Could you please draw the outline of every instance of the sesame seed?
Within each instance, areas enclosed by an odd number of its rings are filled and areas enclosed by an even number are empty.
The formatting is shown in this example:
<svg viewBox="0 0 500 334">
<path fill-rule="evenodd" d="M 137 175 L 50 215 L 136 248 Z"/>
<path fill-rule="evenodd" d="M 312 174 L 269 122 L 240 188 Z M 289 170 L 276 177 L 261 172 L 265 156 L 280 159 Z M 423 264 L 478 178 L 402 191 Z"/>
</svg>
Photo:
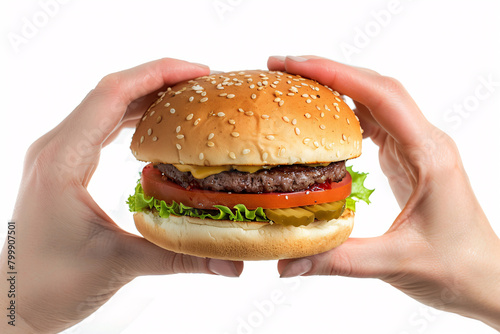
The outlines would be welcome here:
<svg viewBox="0 0 500 334">
<path fill-rule="evenodd" d="M 334 106 L 338 106 L 338 103 L 334 102 L 333 104 Z"/>
<path fill-rule="evenodd" d="M 340 112 L 340 108 L 337 106 L 335 106 L 336 111 L 339 112 Z"/>
<path fill-rule="evenodd" d="M 145 115 L 142 119 L 142 121 L 145 121 L 147 117 L 147 115 Z"/>
<path fill-rule="evenodd" d="M 340 150 L 337 150 L 336 155 L 338 157 L 340 157 Z"/>
<path fill-rule="evenodd" d="M 179 133 L 181 129 L 181 126 L 177 126 L 176 129 L 176 133 Z"/>
<path fill-rule="evenodd" d="M 282 157 L 285 153 L 286 151 L 286 149 L 284 147 L 282 148 L 281 148 L 279 152 Z"/>
<path fill-rule="evenodd" d="M 267 135 L 265 138 L 269 140 L 273 140 L 276 138 L 272 135 Z"/>
<path fill-rule="evenodd" d="M 160 123 L 162 119 L 162 116 L 158 116 L 156 122 L 156 123 Z"/>
<path fill-rule="evenodd" d="M 257 82 L 257 84 L 260 88 L 262 86 L 262 82 L 258 81 L 260 82 Z"/>
<path fill-rule="evenodd" d="M 306 191 L 305 195 L 306 193 L 306 195 L 310 194 L 310 191 Z"/>
<path fill-rule="evenodd" d="M 236 124 L 234 123 L 236 123 L 234 119 L 230 119 L 228 120 L 229 124 L 234 125 Z"/>
<path fill-rule="evenodd" d="M 322 109 L 318 106 L 316 106 L 316 109 L 319 111 Z"/>
<path fill-rule="evenodd" d="M 199 157 L 199 160 L 203 160 L 204 158 L 204 153 L 200 153 L 198 157 Z"/>
<path fill-rule="evenodd" d="M 262 115 L 261 118 L 264 119 L 268 119 L 271 117 L 268 115 Z"/>
<path fill-rule="evenodd" d="M 173 108 L 171 108 L 170 111 L 171 114 L 173 114 L 177 111 Z"/>
<path fill-rule="evenodd" d="M 306 98 L 310 96 L 307 94 L 302 94 L 301 96 Z"/>
<path fill-rule="evenodd" d="M 224 88 L 220 83 L 216 88 L 220 90 L 223 90 Z"/>
<path fill-rule="evenodd" d="M 199 118 L 195 120 L 194 124 L 195 126 L 198 125 L 201 120 L 200 118 Z"/>
<path fill-rule="evenodd" d="M 300 130 L 297 126 L 294 130 L 295 130 L 296 135 L 300 135 Z"/>
<path fill-rule="evenodd" d="M 232 131 L 231 136 L 235 137 L 239 137 L 240 134 L 237 132 L 233 132 Z"/>
<path fill-rule="evenodd" d="M 179 91 L 175 92 L 175 95 L 178 95 L 182 93 L 182 91 Z"/>
<path fill-rule="evenodd" d="M 208 136 L 208 140 L 209 140 L 213 139 L 214 135 L 214 133 L 210 133 Z"/>
<path fill-rule="evenodd" d="M 177 149 L 180 150 L 182 149 L 180 148 L 182 148 L 180 144 L 177 143 L 176 146 Z"/>
<path fill-rule="evenodd" d="M 226 93 L 222 93 L 217 96 L 223 97 L 229 95 Z"/>
<path fill-rule="evenodd" d="M 229 152 L 229 154 L 228 154 L 231 159 L 235 160 L 236 158 L 236 156 L 234 152 Z"/>
<path fill-rule="evenodd" d="M 274 99 L 274 102 L 280 102 L 281 100 L 282 99 L 278 97 Z"/>
<path fill-rule="evenodd" d="M 243 149 L 242 154 L 244 154 L 245 155 L 250 153 L 250 149 Z"/>
<path fill-rule="evenodd" d="M 288 96 L 293 96 L 296 94 L 292 93 L 287 93 Z"/>
<path fill-rule="evenodd" d="M 321 112 L 320 115 L 320 117 L 324 117 L 325 116 L 324 112 Z"/>
<path fill-rule="evenodd" d="M 210 147 L 216 146 L 215 145 L 213 142 L 209 141 L 208 143 L 207 141 L 207 146 Z"/>
<path fill-rule="evenodd" d="M 282 105 L 283 107 L 284 101 L 285 100 L 281 100 L 281 102 L 280 100 L 278 104 L 281 108 Z"/>
<path fill-rule="evenodd" d="M 238 108 L 239 113 L 240 112 L 244 112 L 245 111 L 241 108 Z"/>
<path fill-rule="evenodd" d="M 291 84 L 291 81 L 289 80 L 287 80 L 287 84 Z"/>
<path fill-rule="evenodd" d="M 254 86 L 256 85 L 252 84 L 248 87 L 252 89 L 256 87 Z"/>
<path fill-rule="evenodd" d="M 141 145 L 144 141 L 144 136 L 141 136 L 140 141 Z"/>
<path fill-rule="evenodd" d="M 155 110 L 153 110 L 152 112 L 151 110 L 150 116 L 154 116 L 153 115 L 155 112 Z"/>
<path fill-rule="evenodd" d="M 256 94 L 252 94 L 251 97 L 252 99 L 256 99 Z"/>
<path fill-rule="evenodd" d="M 293 87 L 289 88 L 289 92 L 290 91 L 294 93 L 298 93 L 298 89 L 297 88 L 292 86 Z"/>
<path fill-rule="evenodd" d="M 188 121 L 192 119 L 194 115 L 192 113 L 186 116 L 186 120 L 188 120 Z"/>
<path fill-rule="evenodd" d="M 219 117 L 224 117 L 225 115 L 226 114 L 222 112 L 218 112 L 217 115 Z"/>
<path fill-rule="evenodd" d="M 206 96 L 207 94 L 206 90 L 205 92 L 204 90 L 202 93 L 201 91 L 201 96 Z"/>
<path fill-rule="evenodd" d="M 268 81 L 263 81 L 262 83 L 263 85 L 267 85 L 268 83 Z"/>
<path fill-rule="evenodd" d="M 320 145 L 319 144 L 317 141 L 314 141 L 313 144 L 316 148 L 319 148 Z"/>
<path fill-rule="evenodd" d="M 298 124 L 297 123 L 297 120 L 295 119 L 293 119 L 291 123 L 294 125 Z"/>
<path fill-rule="evenodd" d="M 268 156 L 268 154 L 269 153 L 265 152 L 262 154 L 262 158 L 264 161 L 267 160 Z"/>
<path fill-rule="evenodd" d="M 345 142 L 347 139 L 347 138 L 345 134 L 342 134 L 342 138 Z"/>
<path fill-rule="evenodd" d="M 323 124 L 322 123 L 319 127 L 321 128 L 319 129 L 325 130 L 326 128 L 327 127 Z"/>
<path fill-rule="evenodd" d="M 341 117 L 339 115 L 335 114 L 334 117 L 335 119 L 339 119 Z"/>
<path fill-rule="evenodd" d="M 246 110 L 245 115 L 249 116 L 253 116 L 254 112 L 253 114 L 253 111 L 247 111 Z"/>
<path fill-rule="evenodd" d="M 316 97 L 318 96 L 314 95 L 309 96 L 314 100 L 318 98 Z"/>
<path fill-rule="evenodd" d="M 206 97 L 202 97 L 204 98 L 200 99 L 201 104 L 202 103 L 207 101 L 209 99 Z"/>
<path fill-rule="evenodd" d="M 163 106 L 168 107 L 170 106 L 170 103 L 168 102 Z"/>
<path fill-rule="evenodd" d="M 339 102 L 341 102 L 341 99 L 337 97 L 334 98 Z"/>
<path fill-rule="evenodd" d="M 227 97 L 228 98 L 230 99 L 235 97 L 235 94 L 228 94 Z"/>
<path fill-rule="evenodd" d="M 304 114 L 305 117 L 309 119 L 310 117 L 311 119 L 311 115 L 308 113 Z"/>
<path fill-rule="evenodd" d="M 307 98 L 306 103 L 311 103 L 312 102 L 309 98 L 308 100 Z"/>
<path fill-rule="evenodd" d="M 348 125 L 350 125 L 350 121 L 347 117 L 346 120 L 346 121 Z"/>
<path fill-rule="evenodd" d="M 260 87 L 258 87 L 257 90 L 260 91 L 264 89 L 266 87 L 262 86 Z"/>
<path fill-rule="evenodd" d="M 288 195 L 285 195 L 285 199 L 288 200 Z"/>
<path fill-rule="evenodd" d="M 290 122 L 289 118 L 287 116 L 283 116 L 282 118 L 285 122 L 289 123 L 287 122 Z"/>
<path fill-rule="evenodd" d="M 175 137 L 178 139 L 183 139 L 184 137 L 184 135 L 180 134 Z"/>
<path fill-rule="evenodd" d="M 152 134 L 152 130 L 150 127 L 147 132 L 149 136 Z"/>
<path fill-rule="evenodd" d="M 157 141 L 158 139 L 155 135 L 152 139 L 153 141 Z"/>
<path fill-rule="evenodd" d="M 303 143 L 307 145 L 311 140 L 310 138 L 304 138 Z"/>
</svg>

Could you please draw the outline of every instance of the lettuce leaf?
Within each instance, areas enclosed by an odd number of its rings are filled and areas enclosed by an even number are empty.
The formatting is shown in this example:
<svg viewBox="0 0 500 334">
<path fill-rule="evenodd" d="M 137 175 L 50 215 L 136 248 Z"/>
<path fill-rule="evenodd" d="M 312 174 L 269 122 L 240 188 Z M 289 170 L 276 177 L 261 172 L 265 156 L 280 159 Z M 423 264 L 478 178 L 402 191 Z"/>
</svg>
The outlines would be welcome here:
<svg viewBox="0 0 500 334">
<path fill-rule="evenodd" d="M 352 188 L 350 196 L 346 200 L 346 207 L 350 210 L 355 211 L 356 202 L 363 201 L 368 204 L 372 203 L 369 199 L 370 195 L 373 193 L 374 189 L 368 189 L 364 186 L 364 182 L 368 174 L 369 173 L 362 173 L 356 172 L 352 170 L 352 166 L 346 167 L 347 171 L 351 174 L 352 180 Z"/>
<path fill-rule="evenodd" d="M 156 209 L 160 217 L 164 218 L 168 218 L 171 214 L 177 216 L 189 216 L 203 219 L 210 218 L 208 219 L 226 220 L 239 221 L 243 222 L 250 221 L 268 221 L 263 208 L 260 207 L 254 210 L 249 210 L 242 204 L 235 205 L 232 210 L 226 206 L 218 205 L 214 206 L 214 210 L 208 210 L 198 209 L 186 206 L 184 204 L 175 202 L 169 205 L 163 200 L 159 200 L 153 197 L 146 198 L 139 180 L 135 189 L 135 193 L 128 198 L 127 203 L 131 212 L 138 212 L 146 210 Z"/>
<path fill-rule="evenodd" d="M 131 212 L 138 212 L 155 209 L 161 218 L 167 218 L 171 215 L 180 216 L 184 215 L 204 219 L 230 220 L 243 222 L 252 221 L 257 221 L 261 222 L 270 220 L 266 216 L 262 207 L 252 210 L 247 209 L 245 205 L 241 204 L 236 205 L 232 209 L 226 206 L 218 205 L 214 206 L 214 210 L 206 210 L 189 207 L 181 203 L 174 202 L 168 206 L 164 200 L 159 200 L 153 197 L 146 197 L 139 180 L 135 189 L 135 193 L 128 198 L 127 203 Z M 352 177 L 352 190 L 351 194 L 346 200 L 346 207 L 355 211 L 356 202 L 363 201 L 370 205 L 369 196 L 373 193 L 374 189 L 368 189 L 363 185 L 368 173 L 360 173 L 352 171 L 352 165 L 346 168 Z"/>
</svg>

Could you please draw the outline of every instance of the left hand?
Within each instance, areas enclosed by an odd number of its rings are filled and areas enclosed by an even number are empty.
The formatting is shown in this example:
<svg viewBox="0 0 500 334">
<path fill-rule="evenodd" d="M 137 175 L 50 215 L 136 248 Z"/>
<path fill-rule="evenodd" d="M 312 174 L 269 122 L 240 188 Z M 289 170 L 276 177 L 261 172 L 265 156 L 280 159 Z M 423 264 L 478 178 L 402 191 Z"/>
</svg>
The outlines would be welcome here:
<svg viewBox="0 0 500 334">
<path fill-rule="evenodd" d="M 200 258 L 174 253 L 160 248 L 141 237 L 123 231 L 92 199 L 86 188 L 97 165 L 102 148 L 114 138 L 124 126 L 134 126 L 161 89 L 183 80 L 209 74 L 208 67 L 172 59 L 161 59 L 127 70 L 106 76 L 86 97 L 78 107 L 59 125 L 32 144 L 26 156 L 23 176 L 13 216 L 16 226 L 16 257 L 19 261 L 16 267 L 20 277 L 17 287 L 18 295 L 16 327 L 8 326 L 4 320 L 0 325 L 0 332 L 39 333 L 58 332 L 75 324 L 94 312 L 124 285 L 139 275 L 186 273 L 200 273 L 239 276 L 243 266 L 242 262 L 235 262 Z M 2 272 L 7 272 L 7 243 L 5 243 L 0 262 Z M 5 310 L 9 302 L 4 295 L 1 300 L 1 307 Z M 8 291 L 7 280 L 0 282 L 1 291 Z"/>
</svg>

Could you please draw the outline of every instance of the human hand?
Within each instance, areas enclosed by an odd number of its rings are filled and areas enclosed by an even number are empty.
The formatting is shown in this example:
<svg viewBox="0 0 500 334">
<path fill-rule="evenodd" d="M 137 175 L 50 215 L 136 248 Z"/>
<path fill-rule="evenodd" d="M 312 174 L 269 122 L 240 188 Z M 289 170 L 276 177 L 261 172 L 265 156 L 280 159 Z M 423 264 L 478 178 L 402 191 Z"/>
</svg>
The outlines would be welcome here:
<svg viewBox="0 0 500 334">
<path fill-rule="evenodd" d="M 17 282 L 17 312 L 16 327 L 9 326 L 5 320 L 0 323 L 0 332 L 41 333 L 58 332 L 77 323 L 95 311 L 124 285 L 139 275 L 186 273 L 200 273 L 239 276 L 244 263 L 200 258 L 173 253 L 160 248 L 140 237 L 123 231 L 92 199 L 86 188 L 97 165 L 101 149 L 114 138 L 124 126 L 134 126 L 161 89 L 187 79 L 209 74 L 208 67 L 172 59 L 162 59 L 106 76 L 85 98 L 79 106 L 60 124 L 31 145 L 26 156 L 22 180 L 13 216 L 15 224 L 17 270 L 20 278 Z M 7 272 L 7 243 L 5 243 L 0 260 L 2 272 Z M 2 296 L 1 304 L 4 311 L 8 306 L 7 296 Z M 1 280 L 1 291 L 8 291 L 6 280 Z"/>
<path fill-rule="evenodd" d="M 339 247 L 325 253 L 301 259 L 283 260 L 278 263 L 278 269 L 282 277 L 302 275 L 333 275 L 380 278 L 414 298 L 431 306 L 478 319 L 500 330 L 500 243 L 475 197 L 456 147 L 451 138 L 427 121 L 411 97 L 399 82 L 367 69 L 353 67 L 317 57 L 270 57 L 268 63 L 270 69 L 290 72 L 314 79 L 352 98 L 366 138 L 370 138 L 379 148 L 380 165 L 402 210 L 388 231 L 381 236 L 370 238 L 352 238 Z"/>
</svg>

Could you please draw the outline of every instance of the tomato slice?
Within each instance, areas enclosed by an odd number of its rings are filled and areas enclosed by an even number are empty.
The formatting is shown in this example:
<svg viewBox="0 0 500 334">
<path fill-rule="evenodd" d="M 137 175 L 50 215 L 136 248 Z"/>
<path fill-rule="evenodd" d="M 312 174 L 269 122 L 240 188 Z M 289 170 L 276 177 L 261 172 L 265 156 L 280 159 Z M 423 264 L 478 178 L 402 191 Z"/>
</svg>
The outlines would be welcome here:
<svg viewBox="0 0 500 334">
<path fill-rule="evenodd" d="M 151 163 L 144 167 L 141 178 L 141 182 L 145 195 L 154 197 L 164 201 L 169 204 L 173 201 L 195 208 L 206 209 L 213 209 L 213 205 L 223 205 L 231 208 L 238 204 L 244 204 L 248 209 L 252 210 L 258 207 L 271 209 L 286 208 L 333 202 L 347 198 L 351 192 L 352 179 L 348 172 L 346 176 L 341 182 L 326 184 L 320 187 L 314 187 L 310 190 L 284 193 L 262 193 L 256 194 L 223 192 L 195 189 L 186 189 L 170 181 L 156 168 Z"/>
</svg>

